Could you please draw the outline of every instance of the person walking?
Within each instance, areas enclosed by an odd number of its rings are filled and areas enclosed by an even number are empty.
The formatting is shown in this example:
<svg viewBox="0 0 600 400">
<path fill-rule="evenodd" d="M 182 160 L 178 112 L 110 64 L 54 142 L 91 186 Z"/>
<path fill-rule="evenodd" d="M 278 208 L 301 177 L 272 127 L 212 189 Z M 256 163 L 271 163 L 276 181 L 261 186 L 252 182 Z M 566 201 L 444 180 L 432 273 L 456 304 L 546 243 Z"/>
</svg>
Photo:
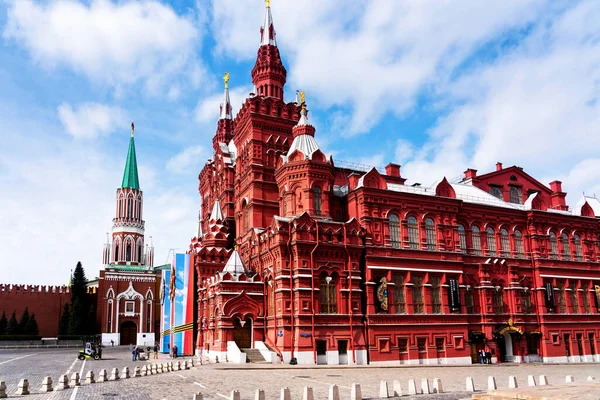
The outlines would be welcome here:
<svg viewBox="0 0 600 400">
<path fill-rule="evenodd" d="M 173 357 L 176 358 L 177 358 L 178 354 L 178 348 L 175 344 L 173 347 Z"/>
<path fill-rule="evenodd" d="M 136 361 L 137 359 L 137 348 L 133 348 L 131 352 L 132 356 L 132 361 Z"/>
<path fill-rule="evenodd" d="M 158 359 L 158 345 L 155 343 L 153 350 L 154 352 L 154 359 Z"/>
</svg>

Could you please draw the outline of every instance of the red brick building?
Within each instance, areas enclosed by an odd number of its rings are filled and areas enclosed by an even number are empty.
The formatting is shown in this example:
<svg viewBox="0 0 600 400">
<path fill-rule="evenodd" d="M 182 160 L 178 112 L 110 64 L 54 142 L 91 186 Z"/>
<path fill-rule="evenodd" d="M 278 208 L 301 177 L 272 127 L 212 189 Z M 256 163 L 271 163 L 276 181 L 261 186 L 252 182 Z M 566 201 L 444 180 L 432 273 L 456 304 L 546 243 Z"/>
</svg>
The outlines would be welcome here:
<svg viewBox="0 0 600 400">
<path fill-rule="evenodd" d="M 479 349 L 492 352 L 494 361 L 515 362 L 599 361 L 600 231 L 600 200 L 586 197 L 574 209 L 567 208 L 560 181 L 545 186 L 519 168 L 497 165 L 496 171 L 477 176 L 477 171 L 468 168 L 462 180 L 453 183 L 440 176 L 440 182 L 429 188 L 406 185 L 399 166 L 391 163 L 383 170 L 358 171 L 339 167 L 319 149 L 303 96 L 291 104 L 284 101 L 286 74 L 277 45 L 271 11 L 268 2 L 256 63 L 251 73 L 255 88 L 234 118 L 230 105 L 227 83 L 213 145 L 214 155 L 199 174 L 201 203 L 198 234 L 190 246 L 198 276 L 198 349 L 211 358 L 244 361 L 239 349 L 256 347 L 266 358 L 275 353 L 287 363 L 294 358 L 301 364 L 392 363 L 456 364 L 476 362 Z"/>
</svg>

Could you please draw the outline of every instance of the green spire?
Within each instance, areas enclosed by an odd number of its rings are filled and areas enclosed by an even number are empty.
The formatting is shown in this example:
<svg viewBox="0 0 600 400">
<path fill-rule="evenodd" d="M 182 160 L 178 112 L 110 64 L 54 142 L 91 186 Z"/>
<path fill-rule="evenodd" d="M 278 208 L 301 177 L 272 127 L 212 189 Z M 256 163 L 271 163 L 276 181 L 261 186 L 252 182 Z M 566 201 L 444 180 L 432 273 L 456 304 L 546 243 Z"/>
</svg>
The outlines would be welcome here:
<svg viewBox="0 0 600 400">
<path fill-rule="evenodd" d="M 126 162 L 122 184 L 121 188 L 130 188 L 140 190 L 139 183 L 137 164 L 135 148 L 134 139 L 134 125 L 132 122 L 132 129 L 128 152 Z"/>
</svg>

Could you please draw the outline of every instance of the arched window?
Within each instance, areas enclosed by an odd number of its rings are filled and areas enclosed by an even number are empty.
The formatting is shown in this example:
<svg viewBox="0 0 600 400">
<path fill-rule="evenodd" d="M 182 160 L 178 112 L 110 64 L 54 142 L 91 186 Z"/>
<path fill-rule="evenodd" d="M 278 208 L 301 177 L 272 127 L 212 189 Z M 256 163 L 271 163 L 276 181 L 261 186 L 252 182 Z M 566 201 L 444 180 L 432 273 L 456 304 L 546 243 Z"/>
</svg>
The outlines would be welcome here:
<svg viewBox="0 0 600 400">
<path fill-rule="evenodd" d="M 115 247 L 114 261 L 117 262 L 120 260 L 119 246 L 117 243 Z"/>
<path fill-rule="evenodd" d="M 139 245 L 137 247 L 137 259 L 138 263 L 142 264 L 142 247 L 143 246 Z"/>
<path fill-rule="evenodd" d="M 518 258 L 523 258 L 524 256 L 524 250 L 523 243 L 522 234 L 520 230 L 515 230 L 515 239 L 514 237 L 515 243 L 515 248 L 516 254 Z"/>
<path fill-rule="evenodd" d="M 126 246 L 126 261 L 131 261 L 132 250 L 131 246 L 132 247 L 130 242 L 128 242 Z"/>
<path fill-rule="evenodd" d="M 554 232 L 550 232 L 549 238 L 550 244 L 550 258 L 555 259 L 559 258 L 558 257 L 558 251 L 557 238 L 555 233 Z"/>
<path fill-rule="evenodd" d="M 404 280 L 404 275 L 394 275 L 394 281 L 395 285 L 394 288 L 395 310 L 397 314 L 402 314 L 406 313 L 405 287 Z"/>
<path fill-rule="evenodd" d="M 127 207 L 127 217 L 131 219 L 133 207 L 133 201 L 130 197 L 128 200 Z"/>
<path fill-rule="evenodd" d="M 582 251 L 581 240 L 579 235 L 575 234 L 574 237 L 575 257 L 576 261 L 581 261 L 582 259 Z"/>
<path fill-rule="evenodd" d="M 458 231 L 459 241 L 461 252 L 466 253 L 467 251 L 467 247 L 466 234 L 465 229 L 463 225 L 459 224 L 458 227 Z"/>
<path fill-rule="evenodd" d="M 433 219 L 431 218 L 427 218 L 425 222 L 426 243 L 428 251 L 429 250 L 436 250 L 436 240 L 435 223 Z"/>
<path fill-rule="evenodd" d="M 496 255 L 497 250 L 496 249 L 496 240 L 495 233 L 492 227 L 488 227 L 486 230 L 487 242 L 487 246 L 488 254 L 491 255 Z"/>
<path fill-rule="evenodd" d="M 336 288 L 336 281 L 330 276 L 326 276 L 321 279 L 320 291 L 321 297 L 321 313 L 326 314 L 337 314 Z"/>
<path fill-rule="evenodd" d="M 122 197 L 119 201 L 118 206 L 118 216 L 119 218 L 123 216 L 123 200 Z"/>
<path fill-rule="evenodd" d="M 389 217 L 390 239 L 391 246 L 395 248 L 399 248 L 400 246 L 400 232 L 399 219 L 397 215 L 395 214 L 390 214 Z"/>
<path fill-rule="evenodd" d="M 508 231 L 504 228 L 502 228 L 500 232 L 500 243 L 502 256 L 510 256 L 510 251 L 509 236 Z"/>
<path fill-rule="evenodd" d="M 321 191 L 320 187 L 316 187 L 313 189 L 313 193 L 314 199 L 313 197 L 314 208 L 314 212 L 317 216 L 321 214 L 321 200 L 322 202 L 321 195 Z"/>
<path fill-rule="evenodd" d="M 409 216 L 407 222 L 409 247 L 412 249 L 418 249 L 419 247 L 419 237 L 418 226 L 416 218 L 413 216 Z"/>
<path fill-rule="evenodd" d="M 503 314 L 504 312 L 503 294 L 503 290 L 501 286 L 497 286 L 492 292 L 492 296 L 493 308 L 495 314 Z"/>
<path fill-rule="evenodd" d="M 472 229 L 472 239 L 473 253 L 476 255 L 481 255 L 481 237 L 479 228 L 477 226 L 473 226 Z"/>
<path fill-rule="evenodd" d="M 522 197 L 520 189 L 515 187 L 511 187 L 510 190 L 509 195 L 510 193 L 510 203 L 518 204 L 522 204 Z"/>
<path fill-rule="evenodd" d="M 283 205 L 283 216 L 286 216 L 287 212 L 287 203 L 286 199 L 285 192 L 282 192 L 282 196 L 281 194 Z"/>
<path fill-rule="evenodd" d="M 501 200 L 503 200 L 503 197 L 502 192 L 499 188 L 495 187 L 490 187 L 490 189 L 489 193 L 494 196 Z"/>
<path fill-rule="evenodd" d="M 562 254 L 562 258 L 565 259 L 569 259 L 570 257 L 571 251 L 569 241 L 569 239 L 566 233 L 563 233 L 561 236 Z"/>
<path fill-rule="evenodd" d="M 244 203 L 243 206 L 243 230 L 248 230 L 249 228 L 249 205 L 246 203 Z"/>
</svg>

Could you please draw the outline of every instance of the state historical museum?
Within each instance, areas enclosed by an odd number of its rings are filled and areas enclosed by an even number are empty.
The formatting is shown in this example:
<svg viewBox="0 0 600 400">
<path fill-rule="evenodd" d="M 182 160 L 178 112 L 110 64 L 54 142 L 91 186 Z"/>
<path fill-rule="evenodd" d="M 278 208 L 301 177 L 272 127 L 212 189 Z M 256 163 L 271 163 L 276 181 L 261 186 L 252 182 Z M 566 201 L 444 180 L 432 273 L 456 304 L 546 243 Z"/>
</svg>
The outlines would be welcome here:
<svg viewBox="0 0 600 400">
<path fill-rule="evenodd" d="M 373 169 L 367 172 L 336 166 L 334 160 L 320 151 L 303 96 L 288 104 L 284 100 L 286 73 L 277 44 L 270 6 L 268 1 L 256 63 L 251 73 L 255 88 L 234 117 L 226 84 L 213 146 L 214 154 L 198 175 L 201 204 L 198 233 L 189 248 L 198 276 L 198 320 L 197 351 L 211 359 L 243 362 L 255 358 L 304 364 L 363 364 L 367 363 L 460 364 L 476 363 L 479 350 L 490 352 L 494 362 L 563 362 L 598 361 L 600 270 L 600 200 L 584 196 L 575 208 L 568 209 L 560 181 L 546 186 L 515 166 L 506 168 L 498 163 L 495 171 L 479 175 L 469 168 L 460 182 L 450 182 L 441 176 L 438 184 L 430 188 L 406 184 L 399 165 L 389 164 L 383 172 Z"/>
</svg>

